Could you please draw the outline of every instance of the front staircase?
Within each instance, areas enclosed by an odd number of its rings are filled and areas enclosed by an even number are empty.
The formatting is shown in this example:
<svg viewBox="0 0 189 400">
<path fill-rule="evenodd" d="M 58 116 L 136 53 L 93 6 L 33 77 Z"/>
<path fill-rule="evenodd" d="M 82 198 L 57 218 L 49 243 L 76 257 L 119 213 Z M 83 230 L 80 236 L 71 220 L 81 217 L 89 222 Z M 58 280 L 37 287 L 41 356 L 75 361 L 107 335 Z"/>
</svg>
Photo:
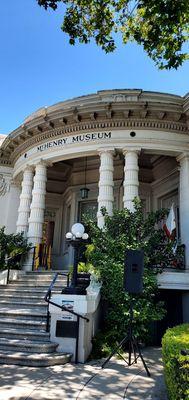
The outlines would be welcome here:
<svg viewBox="0 0 189 400">
<path fill-rule="evenodd" d="M 46 331 L 46 326 L 47 304 L 44 300 L 45 295 L 55 273 L 47 272 L 27 272 L 20 275 L 17 280 L 10 281 L 8 285 L 0 285 L 0 364 L 9 364 L 33 366 L 49 366 L 63 364 L 70 361 L 72 355 L 63 353 L 56 352 L 57 344 L 50 342 L 49 335 Z M 61 275 L 56 282 L 52 293 L 61 292 L 64 280 Z"/>
</svg>

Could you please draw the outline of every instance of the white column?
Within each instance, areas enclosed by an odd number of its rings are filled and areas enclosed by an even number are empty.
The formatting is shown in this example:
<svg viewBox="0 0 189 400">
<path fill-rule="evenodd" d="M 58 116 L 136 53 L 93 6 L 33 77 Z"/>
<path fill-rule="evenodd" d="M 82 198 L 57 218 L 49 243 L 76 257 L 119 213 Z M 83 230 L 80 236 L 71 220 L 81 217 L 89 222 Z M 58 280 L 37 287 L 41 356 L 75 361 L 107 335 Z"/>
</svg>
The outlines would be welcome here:
<svg viewBox="0 0 189 400">
<path fill-rule="evenodd" d="M 20 197 L 20 204 L 18 210 L 17 229 L 17 233 L 22 232 L 23 232 L 25 236 L 26 236 L 28 228 L 28 221 L 30 213 L 30 208 L 32 196 L 33 180 L 33 176 L 34 174 L 33 169 L 31 166 L 27 166 L 25 170 L 24 169 L 22 184 L 22 189 Z"/>
<path fill-rule="evenodd" d="M 32 193 L 31 211 L 29 219 L 28 240 L 30 242 L 34 245 L 41 243 L 42 237 L 42 233 L 44 220 L 45 202 L 46 189 L 47 173 L 47 166 L 41 161 L 35 168 L 34 185 Z"/>
<path fill-rule="evenodd" d="M 189 154 L 181 154 L 177 159 L 180 163 L 180 188 L 179 192 L 180 196 L 180 222 L 181 242 L 183 244 L 185 244 L 186 267 L 188 270 L 189 268 Z"/>
<path fill-rule="evenodd" d="M 5 226 L 5 230 L 6 234 L 11 234 L 16 232 L 16 225 L 18 217 L 18 211 L 20 200 L 20 195 L 21 191 L 20 182 L 19 183 L 14 180 L 12 180 L 6 185 L 8 185 L 7 189 L 8 191 L 5 196 L 4 199 L 5 204 L 3 206 L 3 210 L 1 210 L 1 213 L 5 214 L 3 220 L 4 218 L 4 223 L 2 224 L 2 216 L 1 219 L 1 225 L 6 225 Z"/>
<path fill-rule="evenodd" d="M 100 156 L 99 183 L 98 210 L 97 215 L 98 227 L 103 228 L 104 224 L 104 218 L 101 213 L 100 208 L 105 207 L 109 215 L 112 215 L 113 209 L 114 196 L 113 195 L 113 188 L 114 184 L 113 179 L 113 170 L 114 172 L 113 161 L 114 149 L 112 148 L 110 149 L 106 148 L 104 149 L 100 149 L 99 152 Z"/>
<path fill-rule="evenodd" d="M 124 208 L 125 208 L 129 209 L 132 213 L 134 210 L 133 198 L 138 197 L 139 187 L 138 170 L 139 172 L 138 161 L 138 155 L 139 151 L 137 150 L 133 150 L 123 149 L 123 153 L 125 156 L 124 178 L 124 194 L 123 198 Z"/>
</svg>

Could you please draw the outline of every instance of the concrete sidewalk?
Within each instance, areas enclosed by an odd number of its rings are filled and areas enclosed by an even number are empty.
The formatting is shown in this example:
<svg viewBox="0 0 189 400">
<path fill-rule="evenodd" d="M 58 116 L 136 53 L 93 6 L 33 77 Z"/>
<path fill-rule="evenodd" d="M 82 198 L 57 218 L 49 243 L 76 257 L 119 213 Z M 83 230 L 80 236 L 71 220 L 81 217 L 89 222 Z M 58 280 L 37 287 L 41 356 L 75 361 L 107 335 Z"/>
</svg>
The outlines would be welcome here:
<svg viewBox="0 0 189 400">
<path fill-rule="evenodd" d="M 163 377 L 163 373 L 161 359 L 161 350 L 157 348 L 149 348 L 144 350 L 143 354 L 150 370 L 151 374 L 150 378 L 147 377 L 142 365 L 141 361 L 131 367 L 127 367 L 123 360 L 118 360 L 114 358 L 109 362 L 104 370 L 100 368 L 102 361 L 96 362 L 91 362 L 84 365 L 80 364 L 76 365 L 72 364 L 67 364 L 63 366 L 58 366 L 43 368 L 37 368 L 1 365 L 0 368 L 0 400 L 60 400 L 75 399 L 98 400 L 102 399 L 107 400 L 118 400 L 122 399 L 129 400 L 167 400 L 165 387 Z"/>
</svg>

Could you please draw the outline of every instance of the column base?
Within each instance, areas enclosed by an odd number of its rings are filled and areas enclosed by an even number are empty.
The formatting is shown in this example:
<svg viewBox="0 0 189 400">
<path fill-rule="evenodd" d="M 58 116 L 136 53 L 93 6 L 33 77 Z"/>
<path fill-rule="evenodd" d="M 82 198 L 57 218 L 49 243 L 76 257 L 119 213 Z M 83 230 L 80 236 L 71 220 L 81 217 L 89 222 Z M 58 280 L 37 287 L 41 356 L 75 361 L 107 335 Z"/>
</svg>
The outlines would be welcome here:
<svg viewBox="0 0 189 400">
<path fill-rule="evenodd" d="M 104 216 L 102 216 L 102 213 L 99 217 L 97 213 L 97 224 L 100 229 L 103 229 L 104 225 Z"/>
<path fill-rule="evenodd" d="M 31 272 L 33 268 L 33 259 L 34 249 L 33 249 L 31 250 L 30 250 L 28 254 L 24 260 L 22 264 L 22 270 L 26 272 Z"/>
</svg>

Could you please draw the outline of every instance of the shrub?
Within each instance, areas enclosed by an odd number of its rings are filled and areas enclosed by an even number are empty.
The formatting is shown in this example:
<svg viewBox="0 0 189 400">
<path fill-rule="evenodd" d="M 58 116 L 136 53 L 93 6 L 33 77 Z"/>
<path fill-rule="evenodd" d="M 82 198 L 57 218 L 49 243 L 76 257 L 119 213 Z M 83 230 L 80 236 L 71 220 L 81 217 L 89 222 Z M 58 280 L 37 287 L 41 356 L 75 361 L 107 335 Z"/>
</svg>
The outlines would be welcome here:
<svg viewBox="0 0 189 400">
<path fill-rule="evenodd" d="M 10 261 L 10 266 L 18 267 L 21 255 L 26 255 L 30 248 L 31 248 L 30 244 L 27 243 L 27 239 L 23 237 L 23 233 L 13 234 L 6 234 L 5 231 L 5 227 L 1 227 L 3 228 L 0 228 L 0 270 L 5 268 L 5 258 L 6 256 L 10 257 L 14 257 L 14 260 Z"/>
<path fill-rule="evenodd" d="M 102 283 L 102 297 L 104 320 L 102 332 L 95 338 L 94 347 L 95 357 L 105 355 L 115 346 L 115 342 L 121 340 L 127 331 L 129 320 L 129 313 L 130 303 L 133 296 L 134 304 L 134 332 L 137 337 L 144 342 L 147 343 L 150 338 L 150 326 L 152 321 L 161 320 L 165 314 L 163 303 L 157 300 L 158 288 L 156 275 L 159 270 L 154 266 L 161 265 L 168 265 L 172 252 L 172 244 L 166 238 L 162 229 L 158 229 L 158 225 L 167 214 L 167 210 L 161 210 L 149 213 L 145 219 L 142 207 L 140 200 L 135 200 L 135 212 L 131 213 L 128 209 L 118 210 L 114 210 L 113 216 L 108 216 L 105 210 L 101 210 L 105 216 L 105 224 L 102 231 L 93 221 L 85 217 L 85 225 L 95 249 L 89 255 L 88 262 L 92 263 L 94 268 L 99 276 Z M 141 295 L 130 296 L 123 289 L 123 282 L 125 251 L 127 249 L 144 249 L 144 261 L 145 267 L 143 281 L 144 289 Z"/>
<path fill-rule="evenodd" d="M 184 324 L 167 330 L 163 337 L 162 342 L 162 350 L 164 367 L 165 381 L 167 386 L 169 398 L 171 400 L 189 400 L 189 356 L 182 356 L 179 352 L 183 349 L 189 350 L 189 324 Z"/>
</svg>

